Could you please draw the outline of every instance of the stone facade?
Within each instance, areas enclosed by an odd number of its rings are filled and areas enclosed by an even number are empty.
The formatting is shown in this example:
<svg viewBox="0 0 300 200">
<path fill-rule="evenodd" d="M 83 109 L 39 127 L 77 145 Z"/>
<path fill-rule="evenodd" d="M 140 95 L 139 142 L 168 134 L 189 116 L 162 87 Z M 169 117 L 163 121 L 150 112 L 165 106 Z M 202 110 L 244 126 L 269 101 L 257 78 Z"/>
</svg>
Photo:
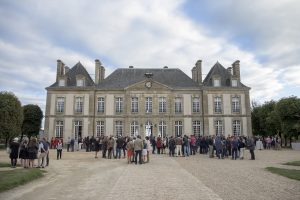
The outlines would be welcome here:
<svg viewBox="0 0 300 200">
<path fill-rule="evenodd" d="M 128 69 L 118 69 L 106 78 L 104 78 L 105 69 L 99 60 L 95 60 L 96 84 L 91 78 L 83 66 L 78 62 L 73 68 L 64 70 L 64 64 L 58 59 L 57 68 L 57 81 L 47 89 L 47 95 L 45 125 L 45 134 L 49 137 L 59 137 L 65 139 L 69 137 L 81 137 L 119 134 L 132 136 L 139 134 L 143 136 L 149 133 L 153 135 L 169 135 L 192 134 L 209 135 L 218 134 L 231 135 L 235 134 L 242 135 L 252 135 L 249 89 L 240 82 L 239 67 L 239 61 L 234 62 L 233 66 L 235 75 L 230 68 L 226 69 L 218 63 L 214 65 L 203 82 L 200 75 L 202 72 L 201 61 L 198 61 L 192 71 L 193 78 L 190 78 L 179 69 L 170 69 L 166 67 L 162 69 L 146 69 L 129 67 Z"/>
</svg>

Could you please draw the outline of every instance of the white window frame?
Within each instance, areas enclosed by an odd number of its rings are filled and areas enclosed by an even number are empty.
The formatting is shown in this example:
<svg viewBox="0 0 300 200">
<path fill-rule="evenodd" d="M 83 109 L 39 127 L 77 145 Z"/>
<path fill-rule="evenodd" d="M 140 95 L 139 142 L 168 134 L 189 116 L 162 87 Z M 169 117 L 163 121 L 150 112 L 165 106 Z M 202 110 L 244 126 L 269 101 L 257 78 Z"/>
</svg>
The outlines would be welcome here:
<svg viewBox="0 0 300 200">
<path fill-rule="evenodd" d="M 116 97 L 115 101 L 115 105 L 116 113 L 122 113 L 123 111 L 123 98 L 121 97 Z"/>
<path fill-rule="evenodd" d="M 240 136 L 241 134 L 241 121 L 239 120 L 234 120 L 233 119 L 232 124 L 233 135 Z"/>
<path fill-rule="evenodd" d="M 139 135 L 139 125 L 137 121 L 132 121 L 130 127 L 130 133 L 131 137 L 137 137 L 135 136 Z"/>
<path fill-rule="evenodd" d="M 75 121 L 74 122 L 74 128 L 75 138 L 73 139 L 78 140 L 79 133 L 81 133 L 81 138 L 82 136 L 83 131 L 82 133 L 83 129 L 83 124 L 81 120 L 77 120 Z"/>
<path fill-rule="evenodd" d="M 60 79 L 58 83 L 59 87 L 64 87 L 65 85 L 65 79 Z"/>
<path fill-rule="evenodd" d="M 183 125 L 182 121 L 175 121 L 175 136 L 178 136 L 176 137 L 181 136 L 182 136 L 183 132 Z"/>
<path fill-rule="evenodd" d="M 166 122 L 162 120 L 162 121 L 159 122 L 159 127 L 158 125 L 159 131 L 159 135 L 164 138 L 165 136 L 166 138 L 167 130 L 167 126 Z"/>
<path fill-rule="evenodd" d="M 134 113 L 138 113 L 138 97 L 132 97 L 131 100 L 131 112 Z"/>
<path fill-rule="evenodd" d="M 194 120 L 193 123 L 192 127 L 193 125 L 193 134 L 196 135 L 200 135 L 201 133 L 201 121 L 199 120 Z"/>
<path fill-rule="evenodd" d="M 159 113 L 163 113 L 167 112 L 167 110 L 166 105 L 167 107 L 166 102 L 166 97 L 159 97 Z"/>
<path fill-rule="evenodd" d="M 76 86 L 79 87 L 83 87 L 84 85 L 84 79 L 80 79 L 82 78 L 76 80 Z"/>
<path fill-rule="evenodd" d="M 65 98 L 63 97 L 57 97 L 56 104 L 56 112 L 59 113 L 63 113 L 65 108 L 64 109 L 65 105 Z"/>
<path fill-rule="evenodd" d="M 99 137 L 102 135 L 104 135 L 105 131 L 105 122 L 101 120 L 99 121 L 97 121 L 96 124 L 96 136 Z"/>
<path fill-rule="evenodd" d="M 64 132 L 64 122 L 61 120 L 57 120 L 55 123 L 55 137 L 58 138 L 63 138 Z"/>
<path fill-rule="evenodd" d="M 195 97 L 194 96 L 192 105 L 193 109 L 194 114 L 195 113 L 199 113 L 200 111 L 200 98 L 199 97 Z"/>
<path fill-rule="evenodd" d="M 232 105 L 231 103 L 232 107 L 232 112 L 235 113 L 240 113 L 240 97 L 239 96 L 236 96 L 232 97 Z"/>
<path fill-rule="evenodd" d="M 75 112 L 78 113 L 82 113 L 83 111 L 83 97 L 76 97 L 75 100 Z"/>
<path fill-rule="evenodd" d="M 215 87 L 220 87 L 221 85 L 221 80 L 218 78 L 217 78 L 213 79 L 214 88 Z"/>
<path fill-rule="evenodd" d="M 222 98 L 219 96 L 215 96 L 214 99 L 214 113 L 222 113 Z"/>
<path fill-rule="evenodd" d="M 152 97 L 146 97 L 145 104 L 145 112 L 148 113 L 152 113 Z"/>
<path fill-rule="evenodd" d="M 232 87 L 237 87 L 238 85 L 238 80 L 236 79 L 232 79 Z"/>
<path fill-rule="evenodd" d="M 97 112 L 100 113 L 104 113 L 105 111 L 105 98 L 103 97 L 98 97 L 97 100 Z"/>
<path fill-rule="evenodd" d="M 216 120 L 214 121 L 215 135 L 219 135 L 217 136 L 223 135 L 224 131 L 223 122 L 222 120 Z"/>
<path fill-rule="evenodd" d="M 123 134 L 123 121 L 119 120 L 115 121 L 115 135 L 118 136 L 122 136 Z"/>
<path fill-rule="evenodd" d="M 175 104 L 175 113 L 181 113 L 182 111 L 182 98 L 178 97 L 176 97 L 174 101 L 175 101 L 174 106 Z"/>
</svg>

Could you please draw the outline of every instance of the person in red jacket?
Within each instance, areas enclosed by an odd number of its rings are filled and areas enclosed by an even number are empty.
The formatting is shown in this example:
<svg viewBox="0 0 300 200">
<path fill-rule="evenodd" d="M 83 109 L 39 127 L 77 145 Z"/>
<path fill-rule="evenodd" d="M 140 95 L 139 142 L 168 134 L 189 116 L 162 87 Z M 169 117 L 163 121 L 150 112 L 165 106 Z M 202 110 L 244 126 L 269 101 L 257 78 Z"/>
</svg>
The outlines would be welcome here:
<svg viewBox="0 0 300 200">
<path fill-rule="evenodd" d="M 162 147 L 162 141 L 160 136 L 157 137 L 156 145 L 157 149 L 157 153 L 160 154 L 160 151 Z"/>
</svg>

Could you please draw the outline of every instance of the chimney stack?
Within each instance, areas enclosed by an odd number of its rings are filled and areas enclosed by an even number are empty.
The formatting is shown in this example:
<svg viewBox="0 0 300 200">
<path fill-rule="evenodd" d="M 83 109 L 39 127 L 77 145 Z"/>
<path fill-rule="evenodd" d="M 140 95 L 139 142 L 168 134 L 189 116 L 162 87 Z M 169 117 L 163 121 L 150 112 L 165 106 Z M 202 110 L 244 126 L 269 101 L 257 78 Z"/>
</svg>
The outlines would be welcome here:
<svg viewBox="0 0 300 200">
<path fill-rule="evenodd" d="M 57 60 L 57 72 L 56 81 L 58 81 L 59 77 L 61 77 L 65 75 L 65 67 L 64 69 L 65 65 L 61 60 Z"/>
<path fill-rule="evenodd" d="M 102 65 L 100 61 L 97 58 L 95 61 L 95 84 L 98 84 L 104 80 L 105 74 L 105 69 Z"/>
<path fill-rule="evenodd" d="M 232 65 L 233 76 L 235 76 L 239 81 L 240 79 L 240 61 L 238 60 L 236 60 Z"/>
<path fill-rule="evenodd" d="M 197 82 L 198 84 L 202 84 L 202 60 L 198 60 L 192 70 L 192 77 L 193 81 Z"/>
</svg>

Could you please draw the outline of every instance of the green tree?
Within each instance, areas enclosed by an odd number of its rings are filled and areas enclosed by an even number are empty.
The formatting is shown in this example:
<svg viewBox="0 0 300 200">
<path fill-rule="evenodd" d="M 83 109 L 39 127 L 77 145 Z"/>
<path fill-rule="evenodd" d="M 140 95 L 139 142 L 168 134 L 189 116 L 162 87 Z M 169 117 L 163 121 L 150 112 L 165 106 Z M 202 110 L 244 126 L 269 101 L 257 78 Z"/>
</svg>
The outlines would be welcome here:
<svg viewBox="0 0 300 200">
<path fill-rule="evenodd" d="M 43 113 L 39 106 L 38 105 L 34 105 L 31 104 L 23 106 L 23 110 L 24 118 L 22 126 L 22 136 L 23 138 L 23 134 L 30 138 L 30 137 L 38 135 L 41 127 L 41 123 L 43 118 Z"/>
<path fill-rule="evenodd" d="M 21 104 L 17 97 L 13 94 L 14 93 L 3 91 L 5 92 L 0 92 L 0 138 L 5 140 L 5 144 L 7 145 L 8 141 L 12 138 L 20 135 L 21 133 L 21 129 L 23 118 L 23 112 Z"/>
<path fill-rule="evenodd" d="M 286 98 L 282 98 L 276 105 L 275 109 L 282 123 L 282 131 L 285 137 L 289 137 L 291 142 L 291 140 L 294 137 L 298 138 L 300 133 L 300 99 L 294 96 Z"/>
</svg>

